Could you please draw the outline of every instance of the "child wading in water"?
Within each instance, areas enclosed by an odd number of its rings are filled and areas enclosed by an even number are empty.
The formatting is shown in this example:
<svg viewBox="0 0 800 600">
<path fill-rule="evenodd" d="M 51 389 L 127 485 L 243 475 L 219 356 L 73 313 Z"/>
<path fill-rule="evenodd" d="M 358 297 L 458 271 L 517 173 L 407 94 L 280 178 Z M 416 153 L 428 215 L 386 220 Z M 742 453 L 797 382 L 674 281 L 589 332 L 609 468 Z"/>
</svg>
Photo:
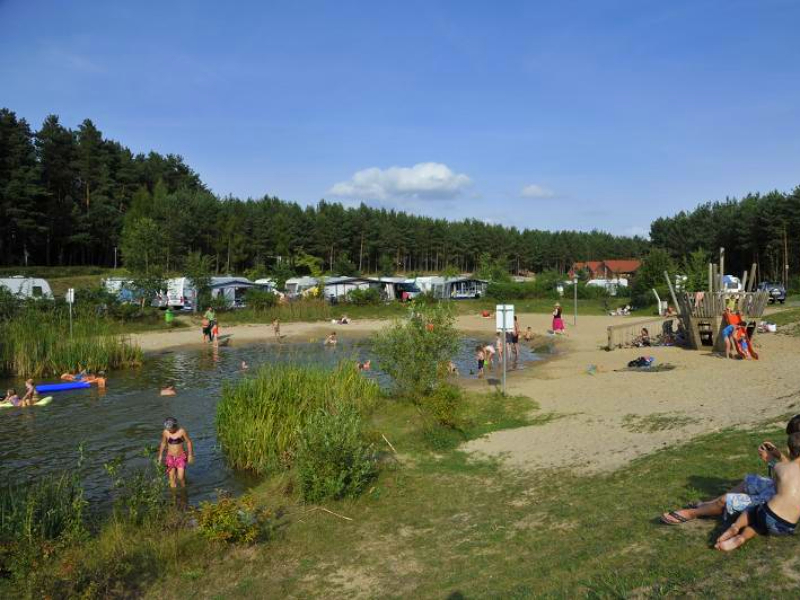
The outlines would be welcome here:
<svg viewBox="0 0 800 600">
<path fill-rule="evenodd" d="M 194 462 L 193 444 L 186 430 L 179 427 L 177 420 L 172 417 L 165 419 L 157 461 L 162 462 L 162 457 L 166 448 L 166 458 L 165 463 L 171 488 L 176 488 L 179 481 L 181 487 L 185 487 L 185 467 Z M 184 443 L 186 447 L 184 451 Z"/>
<path fill-rule="evenodd" d="M 476 348 L 477 372 L 478 378 L 482 378 L 484 374 L 485 356 L 485 351 L 483 345 L 478 345 Z"/>
<path fill-rule="evenodd" d="M 800 518 L 800 433 L 793 433 L 788 440 L 790 460 L 776 464 L 774 468 L 774 475 L 777 493 L 766 503 L 753 506 L 739 516 L 733 525 L 718 538 L 715 548 L 724 551 L 732 551 L 758 535 L 767 535 L 780 536 L 793 534 Z"/>
</svg>

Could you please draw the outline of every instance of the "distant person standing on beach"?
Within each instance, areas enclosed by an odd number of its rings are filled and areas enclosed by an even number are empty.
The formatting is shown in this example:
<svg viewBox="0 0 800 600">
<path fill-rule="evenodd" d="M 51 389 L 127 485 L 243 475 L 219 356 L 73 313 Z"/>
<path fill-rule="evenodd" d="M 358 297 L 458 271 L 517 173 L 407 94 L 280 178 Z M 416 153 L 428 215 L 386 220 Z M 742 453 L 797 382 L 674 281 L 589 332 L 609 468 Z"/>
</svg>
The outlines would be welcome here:
<svg viewBox="0 0 800 600">
<path fill-rule="evenodd" d="M 560 303 L 556 303 L 554 309 L 553 313 L 552 328 L 554 334 L 564 334 L 565 329 L 564 322 L 562 316 L 562 309 Z"/>
<path fill-rule="evenodd" d="M 273 330 L 275 338 L 279 341 L 281 337 L 280 330 L 280 322 L 278 318 L 275 318 L 272 323 Z"/>
<path fill-rule="evenodd" d="M 514 317 L 512 339 L 512 348 L 516 359 L 519 354 L 519 341 L 521 333 L 518 318 L 516 315 Z"/>
</svg>

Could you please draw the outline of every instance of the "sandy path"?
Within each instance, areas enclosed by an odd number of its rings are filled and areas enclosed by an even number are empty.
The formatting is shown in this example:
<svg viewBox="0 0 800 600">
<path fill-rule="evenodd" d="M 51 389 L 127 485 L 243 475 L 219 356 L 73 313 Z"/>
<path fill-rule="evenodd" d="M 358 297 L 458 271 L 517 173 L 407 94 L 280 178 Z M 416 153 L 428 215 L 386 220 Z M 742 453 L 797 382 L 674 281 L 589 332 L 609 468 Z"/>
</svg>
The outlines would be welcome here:
<svg viewBox="0 0 800 600">
<path fill-rule="evenodd" d="M 614 469 L 637 457 L 662 447 L 688 440 L 701 434 L 732 426 L 749 425 L 793 411 L 800 412 L 800 339 L 788 336 L 761 334 L 756 338 L 761 361 L 737 361 L 718 358 L 705 351 L 692 351 L 675 348 L 635 348 L 607 352 L 599 348 L 606 342 L 606 326 L 620 323 L 620 317 L 581 317 L 577 328 L 568 326 L 569 336 L 562 347 L 566 350 L 559 357 L 508 380 L 508 392 L 532 397 L 540 403 L 542 411 L 566 415 L 545 425 L 497 432 L 467 444 L 469 450 L 503 459 L 508 465 L 525 469 L 564 467 L 590 472 Z M 655 373 L 615 372 L 639 355 L 653 355 L 659 363 L 672 363 L 676 370 Z M 682 417 L 684 422 L 670 422 L 669 429 L 653 432 L 634 432 L 641 418 L 666 413 L 670 417 Z M 539 332 L 547 328 L 550 318 L 545 315 L 522 315 L 519 320 Z M 589 365 L 597 365 L 595 375 L 587 373 Z"/>
</svg>

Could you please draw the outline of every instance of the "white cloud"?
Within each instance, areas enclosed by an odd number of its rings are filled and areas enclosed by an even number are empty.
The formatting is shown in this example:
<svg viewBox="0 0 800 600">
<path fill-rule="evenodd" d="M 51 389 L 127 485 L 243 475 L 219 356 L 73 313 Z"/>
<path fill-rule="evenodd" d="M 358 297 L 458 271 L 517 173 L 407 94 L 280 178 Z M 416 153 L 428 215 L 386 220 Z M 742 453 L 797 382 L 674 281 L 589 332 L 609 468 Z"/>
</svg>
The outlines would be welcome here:
<svg viewBox="0 0 800 600">
<path fill-rule="evenodd" d="M 448 199 L 456 197 L 472 183 L 468 175 L 455 173 L 445 164 L 429 162 L 416 164 L 411 167 L 399 167 L 395 166 L 384 169 L 375 167 L 358 171 L 347 181 L 337 183 L 330 188 L 329 193 L 336 196 L 373 200 L 406 199 Z"/>
<path fill-rule="evenodd" d="M 556 195 L 553 191 L 542 186 L 537 184 L 531 184 L 526 186 L 521 190 L 520 195 L 526 198 L 550 198 Z"/>
</svg>

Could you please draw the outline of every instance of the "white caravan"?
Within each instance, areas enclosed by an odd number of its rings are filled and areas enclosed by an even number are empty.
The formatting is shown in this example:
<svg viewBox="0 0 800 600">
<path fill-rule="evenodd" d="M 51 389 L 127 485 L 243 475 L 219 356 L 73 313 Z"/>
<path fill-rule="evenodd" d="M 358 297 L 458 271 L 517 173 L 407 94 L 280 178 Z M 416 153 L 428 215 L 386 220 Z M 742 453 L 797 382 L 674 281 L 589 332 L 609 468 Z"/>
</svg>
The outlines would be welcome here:
<svg viewBox="0 0 800 600">
<path fill-rule="evenodd" d="M 28 299 L 33 298 L 40 298 L 53 299 L 52 291 L 47 281 L 41 278 L 29 277 L 20 275 L 7 278 L 0 278 L 0 285 L 6 288 L 14 295 L 20 298 Z"/>
</svg>

